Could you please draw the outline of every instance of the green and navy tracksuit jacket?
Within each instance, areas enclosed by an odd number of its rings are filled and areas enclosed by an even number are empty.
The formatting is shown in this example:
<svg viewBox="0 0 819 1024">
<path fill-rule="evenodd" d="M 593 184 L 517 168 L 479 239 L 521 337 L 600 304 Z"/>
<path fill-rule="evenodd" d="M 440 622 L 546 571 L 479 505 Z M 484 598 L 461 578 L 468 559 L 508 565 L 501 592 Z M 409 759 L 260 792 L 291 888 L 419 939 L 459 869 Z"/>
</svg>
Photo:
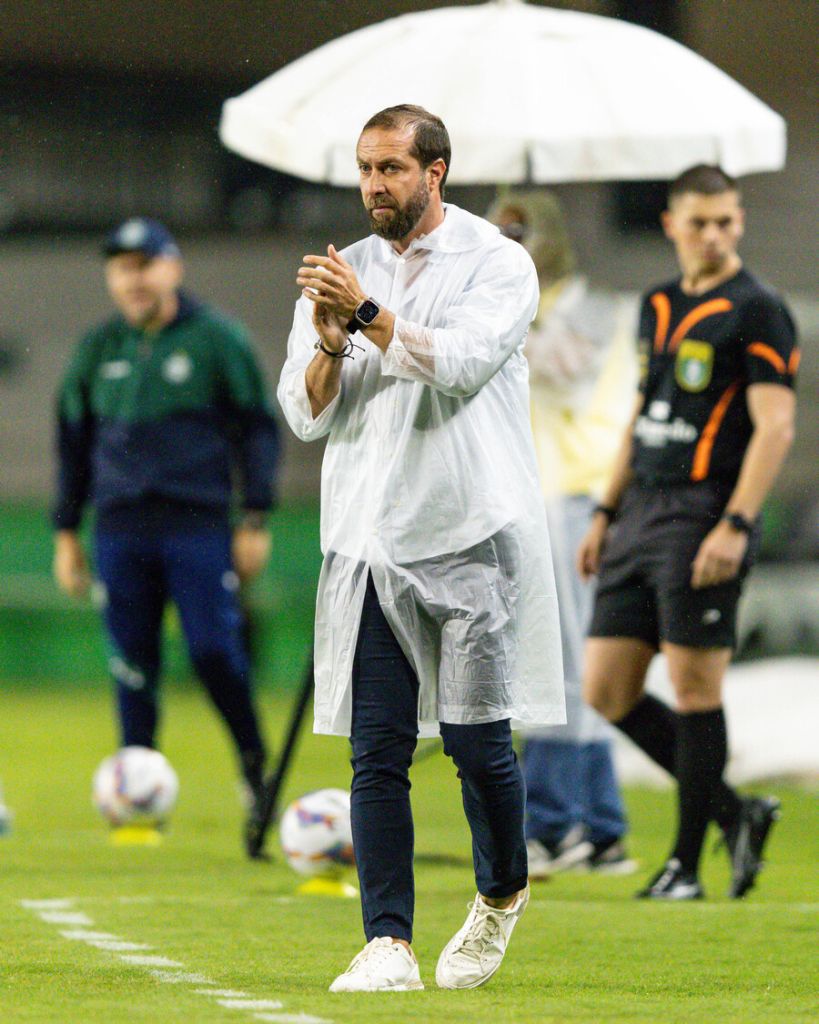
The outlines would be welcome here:
<svg viewBox="0 0 819 1024">
<path fill-rule="evenodd" d="M 161 519 L 195 516 L 199 522 L 227 522 L 235 480 L 245 510 L 266 511 L 271 507 L 279 449 L 279 431 L 268 405 L 265 385 L 244 327 L 180 292 L 178 316 L 157 334 L 148 334 L 117 316 L 91 330 L 78 345 L 63 381 L 58 397 L 58 491 L 53 516 L 56 528 L 76 529 L 88 498 L 96 508 L 98 526 L 113 525 L 121 528 L 150 509 L 162 511 Z"/>
</svg>

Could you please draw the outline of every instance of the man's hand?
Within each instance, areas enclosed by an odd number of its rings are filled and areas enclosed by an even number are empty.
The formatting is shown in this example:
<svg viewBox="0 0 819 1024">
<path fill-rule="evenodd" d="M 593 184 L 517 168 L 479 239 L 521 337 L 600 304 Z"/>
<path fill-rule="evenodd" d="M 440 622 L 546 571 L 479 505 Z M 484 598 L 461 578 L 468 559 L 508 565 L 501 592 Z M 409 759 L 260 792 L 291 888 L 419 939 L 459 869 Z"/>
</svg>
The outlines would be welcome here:
<svg viewBox="0 0 819 1024">
<path fill-rule="evenodd" d="M 367 296 L 362 290 L 353 269 L 338 253 L 332 244 L 327 248 L 328 256 L 306 255 L 297 276 L 297 282 L 302 288 L 303 295 L 316 305 L 326 308 L 345 323 L 351 319 L 356 308 Z"/>
<path fill-rule="evenodd" d="M 233 532 L 232 547 L 232 556 L 234 568 L 241 582 L 246 582 L 256 577 L 262 570 L 270 557 L 271 547 L 271 537 L 268 529 L 263 527 L 240 525 Z"/>
<path fill-rule="evenodd" d="M 608 518 L 602 513 L 598 512 L 594 516 L 590 525 L 580 544 L 577 552 L 576 567 L 579 574 L 583 580 L 587 580 L 598 573 L 609 524 Z"/>
<path fill-rule="evenodd" d="M 732 579 L 738 574 L 748 546 L 748 537 L 744 532 L 735 530 L 727 521 L 721 520 L 703 539 L 692 565 L 691 586 L 696 590 L 726 582 Z"/>
<path fill-rule="evenodd" d="M 323 346 L 333 352 L 341 352 L 348 343 L 348 335 L 346 329 L 346 321 L 343 321 L 326 306 L 316 304 L 313 309 L 312 320 Z"/>
<path fill-rule="evenodd" d="M 58 586 L 64 593 L 76 598 L 83 597 L 88 593 L 91 581 L 86 556 L 76 532 L 72 530 L 58 530 L 55 536 L 55 546 L 53 564 L 53 573 Z"/>
</svg>

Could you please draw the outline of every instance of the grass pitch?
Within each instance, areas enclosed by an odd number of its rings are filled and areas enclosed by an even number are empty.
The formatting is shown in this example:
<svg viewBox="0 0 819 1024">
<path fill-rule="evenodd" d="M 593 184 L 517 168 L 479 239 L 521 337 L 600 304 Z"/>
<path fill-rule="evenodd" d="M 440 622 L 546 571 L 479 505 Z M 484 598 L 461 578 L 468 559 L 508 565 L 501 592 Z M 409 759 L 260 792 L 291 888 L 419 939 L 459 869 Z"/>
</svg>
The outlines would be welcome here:
<svg viewBox="0 0 819 1024">
<path fill-rule="evenodd" d="M 465 993 L 436 991 L 433 971 L 439 951 L 462 921 L 474 892 L 468 838 L 452 764 L 438 754 L 414 768 L 418 901 L 415 944 L 426 992 L 332 997 L 326 987 L 363 944 L 357 901 L 296 895 L 297 878 L 279 859 L 271 864 L 246 862 L 239 843 L 241 817 L 232 758 L 218 724 L 198 691 L 177 689 L 166 693 L 163 747 L 181 777 L 181 799 L 164 843 L 160 848 L 113 848 L 89 800 L 94 767 L 115 745 L 109 694 L 102 685 L 95 691 L 19 690 L 4 693 L 0 722 L 0 778 L 15 816 L 11 834 L 0 839 L 1 1020 L 18 1022 L 153 1022 L 368 1022 L 429 1022 L 433 1024 L 608 1022 L 779 1024 L 819 1020 L 811 950 L 815 949 L 817 914 L 815 883 L 817 816 L 814 796 L 796 788 L 771 787 L 783 800 L 784 816 L 772 835 L 768 865 L 755 891 L 742 903 L 725 900 L 728 876 L 725 853 L 704 855 L 706 902 L 673 906 L 633 902 L 632 893 L 665 856 L 672 827 L 672 794 L 633 789 L 626 794 L 632 825 L 630 848 L 644 866 L 640 875 L 629 878 L 564 876 L 536 888 L 502 969 L 485 988 Z M 305 730 L 286 797 L 324 786 L 350 786 L 345 741 L 313 737 Z M 63 936 L 91 931 L 148 949 L 123 952 Z M 280 736 L 288 705 L 262 697 L 269 735 Z M 166 958 L 176 964 L 125 962 L 124 955 Z M 47 908 L 21 904 L 49 899 L 72 901 Z"/>
</svg>

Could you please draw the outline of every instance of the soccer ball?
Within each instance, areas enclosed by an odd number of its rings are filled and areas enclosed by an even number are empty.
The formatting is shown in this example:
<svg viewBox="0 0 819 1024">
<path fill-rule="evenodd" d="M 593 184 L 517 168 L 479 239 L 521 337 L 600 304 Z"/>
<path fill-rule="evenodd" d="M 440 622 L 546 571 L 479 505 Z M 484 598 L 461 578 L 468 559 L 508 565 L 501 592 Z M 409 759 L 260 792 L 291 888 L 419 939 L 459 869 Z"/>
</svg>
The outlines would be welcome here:
<svg viewBox="0 0 819 1024">
<path fill-rule="evenodd" d="M 288 806 L 281 819 L 280 828 L 281 845 L 290 866 L 300 874 L 311 876 L 338 874 L 345 867 L 354 863 L 350 814 L 350 794 L 344 790 L 329 788 L 309 793 L 299 798 Z"/>
<path fill-rule="evenodd" d="M 104 817 L 113 825 L 118 826 L 130 823 L 161 824 L 168 818 L 176 803 L 179 786 L 177 775 L 167 759 L 158 751 L 143 746 L 129 746 L 121 749 L 101 762 L 93 778 L 93 803 Z"/>
</svg>

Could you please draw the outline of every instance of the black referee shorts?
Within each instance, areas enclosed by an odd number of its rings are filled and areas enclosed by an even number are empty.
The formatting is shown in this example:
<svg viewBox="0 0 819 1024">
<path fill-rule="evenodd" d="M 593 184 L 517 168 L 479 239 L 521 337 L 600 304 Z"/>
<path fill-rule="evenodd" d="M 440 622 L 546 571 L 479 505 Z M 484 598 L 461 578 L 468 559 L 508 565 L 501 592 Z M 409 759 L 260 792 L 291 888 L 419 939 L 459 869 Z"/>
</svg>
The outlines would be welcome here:
<svg viewBox="0 0 819 1024">
<path fill-rule="evenodd" d="M 730 492 L 707 482 L 659 489 L 632 484 L 624 494 L 618 516 L 608 533 L 597 588 L 589 636 L 636 638 L 657 646 L 663 641 L 685 646 L 704 648 L 735 647 L 736 636 L 736 612 L 744 578 L 751 567 L 758 545 L 758 532 L 753 533 L 739 576 L 725 583 L 696 590 L 690 587 L 692 564 L 702 540 L 721 518 Z"/>
</svg>

